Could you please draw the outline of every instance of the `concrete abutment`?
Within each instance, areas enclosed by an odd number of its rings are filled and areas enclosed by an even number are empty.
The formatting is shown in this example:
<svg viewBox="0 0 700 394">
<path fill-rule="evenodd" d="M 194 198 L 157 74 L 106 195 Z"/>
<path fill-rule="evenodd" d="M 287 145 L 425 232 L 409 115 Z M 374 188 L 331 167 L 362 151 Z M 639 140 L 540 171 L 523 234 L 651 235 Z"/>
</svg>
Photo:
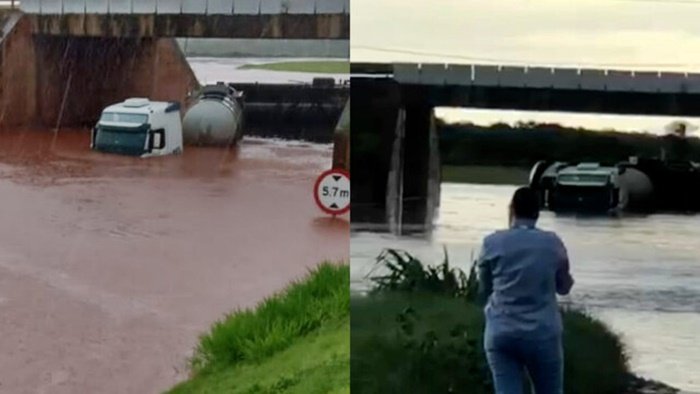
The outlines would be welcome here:
<svg viewBox="0 0 700 394">
<path fill-rule="evenodd" d="M 187 108 L 189 94 L 198 88 L 197 80 L 175 40 L 171 38 L 143 38 L 51 36 L 33 35 L 30 20 L 18 13 L 17 19 L 0 43 L 2 47 L 2 77 L 0 81 L 0 128 L 41 127 L 81 127 L 94 125 L 104 107 L 131 97 L 145 97 L 159 101 L 177 101 Z"/>
<path fill-rule="evenodd" d="M 395 81 L 376 79 L 370 80 L 352 79 L 351 85 L 353 112 L 353 134 L 351 153 L 351 163 L 363 163 L 354 170 L 352 193 L 352 220 L 356 225 L 384 229 L 397 233 L 416 231 L 423 232 L 431 229 L 440 195 L 440 163 L 438 142 L 433 105 L 420 94 L 406 94 Z"/>
</svg>

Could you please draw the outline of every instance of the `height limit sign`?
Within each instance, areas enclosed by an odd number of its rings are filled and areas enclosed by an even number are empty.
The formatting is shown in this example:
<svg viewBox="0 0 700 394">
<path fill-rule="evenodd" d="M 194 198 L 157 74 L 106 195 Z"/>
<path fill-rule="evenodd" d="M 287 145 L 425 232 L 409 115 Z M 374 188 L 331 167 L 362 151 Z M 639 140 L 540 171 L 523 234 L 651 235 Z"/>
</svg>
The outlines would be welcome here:
<svg viewBox="0 0 700 394">
<path fill-rule="evenodd" d="M 314 196 L 317 204 L 325 213 L 336 216 L 344 214 L 350 210 L 350 180 L 348 172 L 338 169 L 333 169 L 323 173 L 316 181 L 314 189 Z"/>
</svg>

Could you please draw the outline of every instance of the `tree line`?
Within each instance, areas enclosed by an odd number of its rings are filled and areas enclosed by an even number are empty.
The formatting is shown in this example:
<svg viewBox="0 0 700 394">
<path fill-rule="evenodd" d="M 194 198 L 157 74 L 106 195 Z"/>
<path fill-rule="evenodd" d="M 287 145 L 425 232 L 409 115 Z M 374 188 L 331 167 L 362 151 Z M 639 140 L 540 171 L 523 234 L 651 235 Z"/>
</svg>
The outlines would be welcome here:
<svg viewBox="0 0 700 394">
<path fill-rule="evenodd" d="M 567 127 L 557 124 L 522 122 L 512 125 L 504 123 L 497 123 L 487 126 L 478 125 L 471 123 L 449 124 L 439 121 L 437 126 L 440 137 L 440 147 L 442 163 L 446 165 L 464 166 L 469 165 L 495 165 L 529 167 L 540 160 L 548 160 L 574 162 L 597 162 L 611 164 L 626 160 L 631 156 L 650 158 L 664 158 L 672 160 L 685 160 L 700 161 L 700 139 L 693 137 L 680 137 L 676 135 L 659 136 L 646 133 L 631 133 L 608 130 L 596 130 Z"/>
</svg>

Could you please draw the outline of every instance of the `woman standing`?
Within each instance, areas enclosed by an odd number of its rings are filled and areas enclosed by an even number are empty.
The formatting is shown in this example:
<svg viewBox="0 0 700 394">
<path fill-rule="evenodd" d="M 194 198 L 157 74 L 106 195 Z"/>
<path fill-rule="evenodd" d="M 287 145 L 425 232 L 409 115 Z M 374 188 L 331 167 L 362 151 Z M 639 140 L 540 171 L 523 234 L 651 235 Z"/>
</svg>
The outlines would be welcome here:
<svg viewBox="0 0 700 394">
<path fill-rule="evenodd" d="M 528 372 L 536 394 L 563 394 L 563 370 L 562 325 L 556 294 L 567 295 L 574 283 L 569 271 L 569 263 L 566 250 L 557 234 L 535 228 L 540 206 L 536 192 L 526 186 L 515 191 L 509 210 L 509 229 L 495 232 L 484 239 L 478 266 L 481 295 L 487 302 L 485 309 L 486 323 L 484 344 L 488 361 L 491 369 L 497 394 L 519 394 L 523 392 L 524 370 Z"/>
</svg>

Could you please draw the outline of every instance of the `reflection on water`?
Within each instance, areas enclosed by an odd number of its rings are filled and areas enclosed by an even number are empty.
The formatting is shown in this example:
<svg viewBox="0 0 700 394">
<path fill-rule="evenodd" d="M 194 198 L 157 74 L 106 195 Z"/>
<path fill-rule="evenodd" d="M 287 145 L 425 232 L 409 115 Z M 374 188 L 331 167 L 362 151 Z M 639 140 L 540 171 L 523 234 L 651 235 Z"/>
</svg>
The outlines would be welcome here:
<svg viewBox="0 0 700 394">
<path fill-rule="evenodd" d="M 700 326 L 700 216 L 656 215 L 645 217 L 602 218 L 558 217 L 544 211 L 538 226 L 558 232 L 568 247 L 574 276 L 577 282 L 568 301 L 583 305 L 610 324 L 613 330 L 622 334 L 631 352 L 631 363 L 634 370 L 644 376 L 661 380 L 684 389 L 700 391 L 700 378 L 696 372 L 700 361 L 700 343 L 696 340 Z M 356 233 L 351 237 L 352 283 L 355 290 L 365 289 L 367 284 L 363 279 L 382 248 L 391 246 L 407 250 L 427 261 L 440 262 L 443 256 L 442 246 L 446 245 L 452 263 L 466 270 L 478 252 L 481 239 L 489 233 L 506 225 L 508 204 L 515 187 L 465 184 L 443 184 L 441 206 L 435 231 L 428 239 L 419 237 L 396 237 L 384 234 Z"/>
</svg>

